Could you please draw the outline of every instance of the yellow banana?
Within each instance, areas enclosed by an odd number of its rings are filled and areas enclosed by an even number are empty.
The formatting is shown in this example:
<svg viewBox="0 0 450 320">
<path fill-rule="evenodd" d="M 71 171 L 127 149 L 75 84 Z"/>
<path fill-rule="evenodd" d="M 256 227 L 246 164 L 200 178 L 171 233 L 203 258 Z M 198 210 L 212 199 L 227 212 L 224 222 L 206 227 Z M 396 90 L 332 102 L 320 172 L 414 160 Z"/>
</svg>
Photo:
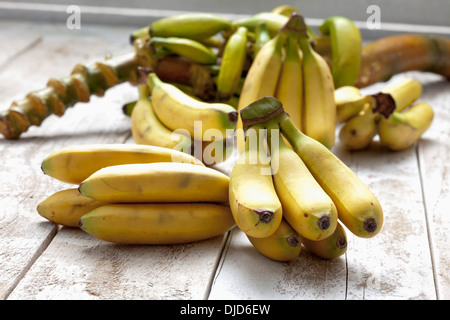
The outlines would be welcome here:
<svg viewBox="0 0 450 320">
<path fill-rule="evenodd" d="M 248 238 L 252 245 L 263 255 L 273 260 L 280 261 L 291 261 L 297 259 L 301 251 L 301 246 L 300 237 L 297 231 L 294 230 L 285 219 L 282 219 L 278 229 L 271 236 L 264 238 L 255 238 L 247 235 Z"/>
<path fill-rule="evenodd" d="M 275 97 L 282 102 L 284 110 L 288 113 L 295 124 L 302 131 L 303 91 L 302 60 L 301 52 L 298 45 L 297 39 L 294 37 L 288 37 L 286 51 L 281 71 L 279 80 L 275 94 Z"/>
<path fill-rule="evenodd" d="M 361 150 L 367 148 L 370 144 L 373 138 L 376 134 L 376 128 L 375 121 L 377 114 L 373 112 L 372 105 L 366 104 L 361 112 L 357 115 L 347 121 L 342 127 L 339 132 L 339 141 L 346 149 L 355 151 L 356 150 Z"/>
<path fill-rule="evenodd" d="M 230 29 L 232 26 L 232 22 L 216 14 L 206 13 L 188 13 L 162 18 L 152 23 L 149 32 L 152 37 L 178 37 L 198 40 L 202 40 L 210 37 L 222 31 Z"/>
<path fill-rule="evenodd" d="M 171 130 L 182 130 L 187 131 L 186 135 L 190 135 L 191 138 L 197 140 L 203 140 L 204 134 L 209 130 L 217 132 L 216 138 L 225 139 L 231 135 L 236 127 L 236 123 L 238 119 L 238 115 L 235 108 L 230 105 L 222 103 L 209 103 L 196 99 L 185 93 L 172 84 L 161 81 L 155 73 L 150 73 L 148 77 L 147 83 L 151 91 L 153 110 L 160 121 Z"/>
<path fill-rule="evenodd" d="M 386 85 L 381 91 L 381 93 L 389 94 L 395 102 L 395 111 L 401 111 L 409 106 L 421 96 L 422 92 L 422 87 L 421 83 L 417 80 L 412 78 L 407 77 L 403 77 Z"/>
<path fill-rule="evenodd" d="M 229 200 L 232 213 L 237 225 L 245 234 L 256 238 L 267 237 L 273 234 L 277 229 L 280 224 L 282 216 L 282 209 L 281 204 L 275 190 L 272 177 L 270 163 L 263 144 L 264 140 L 262 130 L 258 126 L 254 126 L 246 131 L 247 138 L 245 150 L 239 157 L 231 172 L 229 190 Z"/>
<path fill-rule="evenodd" d="M 241 78 L 247 54 L 247 29 L 244 27 L 239 27 L 230 37 L 227 42 L 224 49 L 221 65 L 217 79 L 217 87 L 218 95 L 220 100 L 227 100 L 231 98 L 236 91 L 238 83 Z"/>
<path fill-rule="evenodd" d="M 328 148 L 331 149 L 335 142 L 336 114 L 336 106 L 334 98 L 334 84 L 331 72 L 325 60 L 318 53 L 314 51 L 305 35 L 302 35 L 299 40 L 303 55 L 303 64 L 304 100 L 302 120 L 302 131 L 307 135 L 318 141 Z"/>
<path fill-rule="evenodd" d="M 338 213 L 338 218 L 351 232 L 360 237 L 367 238 L 375 236 L 381 230 L 383 223 L 383 213 L 382 208 L 378 200 L 372 192 L 354 172 L 327 148 L 322 144 L 316 140 L 304 134 L 296 128 L 292 121 L 286 113 L 282 113 L 278 118 L 282 132 L 293 148 L 304 162 L 317 181 L 333 201 L 336 206 Z"/>
<path fill-rule="evenodd" d="M 228 202 L 228 191 L 229 177 L 214 169 L 193 164 L 172 162 L 162 162 L 158 163 L 152 163 L 121 165 L 106 167 L 94 173 L 79 185 L 80 193 L 93 199 L 110 203 L 149 202 Z"/>
<path fill-rule="evenodd" d="M 342 255 L 346 253 L 347 249 L 347 238 L 345 230 L 339 221 L 333 234 L 327 238 L 317 241 L 312 241 L 307 239 L 301 238 L 302 244 L 311 252 L 317 256 L 326 259 L 332 259 L 337 258 Z"/>
<path fill-rule="evenodd" d="M 275 142 L 270 138 L 271 149 L 274 153 L 270 155 L 275 189 L 282 205 L 283 211 L 283 216 L 289 223 L 302 237 L 313 240 L 319 240 L 328 237 L 333 233 L 337 223 L 337 210 L 335 205 L 331 199 L 317 182 L 297 153 L 287 146 L 280 135 L 278 142 L 278 147 L 271 145 Z M 274 130 L 279 130 L 278 125 L 276 129 L 268 129 L 270 133 Z"/>
<path fill-rule="evenodd" d="M 131 130 L 134 141 L 138 144 L 146 145 L 150 145 L 179 150 L 190 154 L 193 144 L 191 138 L 187 136 L 171 130 L 164 125 L 157 117 L 153 110 L 152 103 L 149 96 L 149 89 L 146 83 L 138 84 L 139 98 L 132 110 L 131 117 Z"/>
<path fill-rule="evenodd" d="M 201 43 L 195 40 L 185 38 L 173 37 L 152 37 L 150 41 L 151 45 L 155 48 L 162 47 L 167 49 L 171 52 L 187 58 L 197 63 L 210 65 L 215 63 L 217 60 L 217 56 L 212 50 Z"/>
<path fill-rule="evenodd" d="M 381 144 L 392 150 L 402 150 L 410 147 L 416 142 L 431 125 L 434 117 L 433 109 L 426 103 L 420 102 L 401 112 L 395 112 L 386 119 L 385 117 L 381 117 L 377 123 L 376 127 L 380 140 Z"/>
<path fill-rule="evenodd" d="M 225 233 L 235 225 L 229 206 L 221 204 L 211 203 L 149 203 L 147 204 L 111 204 L 102 206 L 82 216 L 80 220 L 80 228 L 90 234 L 102 240 L 117 243 L 154 245 L 179 244 L 205 240 Z"/>
<path fill-rule="evenodd" d="M 43 217 L 55 223 L 68 227 L 78 227 L 79 219 L 85 214 L 93 210 L 94 209 L 106 204 L 106 203 L 94 200 L 79 193 L 78 189 L 75 188 L 71 189 L 67 189 L 59 191 L 53 194 L 39 203 L 37 207 L 38 213 Z"/>
<path fill-rule="evenodd" d="M 123 144 L 90 144 L 88 145 L 79 145 L 62 148 L 48 155 L 43 161 L 41 167 L 44 173 L 54 178 L 67 183 L 78 184 L 87 178 L 92 174 L 102 168 L 115 165 L 139 163 L 170 162 L 183 162 L 203 166 L 201 161 L 183 152 L 166 148 L 145 145 Z"/>
<path fill-rule="evenodd" d="M 336 106 L 336 123 L 342 123 L 347 121 L 358 114 L 363 110 L 365 105 L 368 103 L 375 107 L 375 98 L 372 96 L 366 96 L 362 94 L 359 88 L 352 86 L 341 86 L 343 87 L 336 88 L 334 94 Z"/>
<path fill-rule="evenodd" d="M 287 39 L 287 35 L 283 32 L 279 32 L 270 40 L 261 47 L 252 63 L 246 76 L 240 96 L 238 107 L 238 112 L 239 112 L 253 102 L 266 96 L 274 96 L 276 91 L 279 77 L 282 68 L 283 58 L 283 47 Z M 245 146 L 244 135 L 241 116 L 239 117 L 236 128 L 237 146 L 240 153 L 244 152 Z M 287 23 L 288 18 L 284 17 Z"/>
<path fill-rule="evenodd" d="M 270 11 L 272 13 L 274 13 L 286 16 L 287 17 L 291 16 L 292 13 L 300 13 L 300 11 L 296 8 L 290 5 L 284 5 L 286 4 L 277 6 Z"/>
</svg>

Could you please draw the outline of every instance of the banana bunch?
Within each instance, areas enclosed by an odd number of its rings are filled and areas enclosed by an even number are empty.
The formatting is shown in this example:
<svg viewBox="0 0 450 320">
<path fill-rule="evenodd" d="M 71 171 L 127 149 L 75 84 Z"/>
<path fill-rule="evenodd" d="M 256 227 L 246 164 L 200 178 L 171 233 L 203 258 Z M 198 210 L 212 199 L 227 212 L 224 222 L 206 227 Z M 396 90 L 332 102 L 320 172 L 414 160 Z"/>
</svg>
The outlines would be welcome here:
<svg viewBox="0 0 450 320">
<path fill-rule="evenodd" d="M 303 133 L 284 110 L 281 101 L 273 97 L 264 97 L 252 103 L 241 111 L 246 139 L 246 147 L 233 168 L 230 176 L 229 199 L 231 210 L 236 224 L 246 235 L 255 248 L 265 256 L 277 261 L 289 261 L 297 258 L 302 245 L 317 256 L 324 258 L 335 258 L 345 253 L 347 249 L 347 240 L 346 229 L 361 238 L 371 238 L 380 232 L 383 224 L 383 213 L 381 205 L 375 196 L 353 171 L 340 160 L 323 144 Z"/>
<path fill-rule="evenodd" d="M 37 207 L 38 213 L 43 217 L 57 224 L 69 227 L 77 227 L 98 238 L 108 242 L 139 244 L 176 244 L 203 240 L 223 234 L 235 225 L 228 201 L 229 176 L 208 167 L 194 157 L 172 149 L 145 145 L 109 145 L 80 145 L 57 150 L 44 159 L 42 166 L 43 172 L 60 181 L 78 185 L 78 188 L 70 188 L 59 191 L 40 202 Z"/>
<path fill-rule="evenodd" d="M 414 79 L 405 77 L 387 84 L 378 94 L 363 96 L 357 87 L 345 86 L 335 90 L 335 100 L 338 114 L 337 121 L 343 124 L 339 132 L 339 139 L 343 146 L 350 150 L 361 150 L 368 147 L 377 134 L 381 144 L 391 150 L 403 150 L 413 145 L 431 125 L 434 115 L 433 109 L 425 102 L 415 102 L 420 98 L 422 91 L 421 83 Z"/>
</svg>

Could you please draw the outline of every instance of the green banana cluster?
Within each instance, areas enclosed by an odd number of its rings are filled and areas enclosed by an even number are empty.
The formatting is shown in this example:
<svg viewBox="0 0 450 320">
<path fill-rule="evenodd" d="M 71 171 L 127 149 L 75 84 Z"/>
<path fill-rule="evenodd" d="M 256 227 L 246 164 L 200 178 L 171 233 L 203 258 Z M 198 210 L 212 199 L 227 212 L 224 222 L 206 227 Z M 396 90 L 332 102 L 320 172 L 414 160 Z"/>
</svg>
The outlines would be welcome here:
<svg viewBox="0 0 450 320">
<path fill-rule="evenodd" d="M 378 94 L 363 96 L 357 87 L 345 86 L 335 90 L 335 99 L 337 107 L 338 121 L 343 124 L 339 132 L 340 143 L 348 150 L 362 150 L 368 148 L 377 135 L 381 144 L 390 150 L 397 151 L 407 149 L 416 143 L 431 125 L 434 117 L 433 108 L 425 102 L 417 102 L 421 95 L 422 91 L 421 83 L 415 79 L 404 77 L 390 83 L 383 88 Z"/>
<path fill-rule="evenodd" d="M 245 148 L 234 166 L 230 176 L 229 201 L 232 213 L 236 224 L 260 253 L 274 260 L 285 261 L 297 259 L 302 245 L 315 255 L 326 259 L 337 258 L 347 251 L 347 240 L 346 229 L 356 236 L 363 238 L 372 238 L 381 231 L 383 223 L 383 210 L 377 198 L 355 173 L 332 153 L 325 145 L 303 133 L 284 110 L 281 101 L 273 97 L 265 97 L 257 100 L 240 111 L 246 136 Z"/>
</svg>

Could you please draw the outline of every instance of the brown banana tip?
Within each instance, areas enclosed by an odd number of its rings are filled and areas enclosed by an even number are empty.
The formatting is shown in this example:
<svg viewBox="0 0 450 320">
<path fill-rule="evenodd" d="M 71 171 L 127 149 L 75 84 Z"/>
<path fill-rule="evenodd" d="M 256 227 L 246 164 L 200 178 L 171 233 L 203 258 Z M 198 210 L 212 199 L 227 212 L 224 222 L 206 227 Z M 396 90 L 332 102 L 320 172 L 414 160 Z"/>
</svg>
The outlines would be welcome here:
<svg viewBox="0 0 450 320">
<path fill-rule="evenodd" d="M 296 247 L 300 244 L 300 240 L 298 235 L 294 234 L 291 235 L 286 239 L 289 246 Z"/>
<path fill-rule="evenodd" d="M 229 120 L 233 123 L 237 122 L 238 118 L 238 113 L 236 112 L 230 112 L 228 115 Z"/>
<path fill-rule="evenodd" d="M 80 218 L 78 222 L 78 226 L 81 230 L 83 226 L 82 222 L 82 219 Z"/>
<path fill-rule="evenodd" d="M 343 236 L 339 236 L 337 239 L 336 244 L 339 249 L 343 249 L 347 247 L 347 241 L 345 237 Z"/>
<path fill-rule="evenodd" d="M 377 228 L 377 223 L 375 219 L 376 218 L 370 218 L 364 221 L 364 229 L 368 232 L 374 232 Z"/>
<path fill-rule="evenodd" d="M 319 227 L 320 230 L 325 230 L 329 228 L 331 223 L 330 222 L 330 217 L 327 215 L 323 215 L 318 219 L 317 223 Z"/>
<path fill-rule="evenodd" d="M 269 223 L 273 220 L 274 214 L 273 212 L 269 211 L 263 211 L 259 212 L 255 212 L 259 215 L 259 221 L 263 223 Z"/>
<path fill-rule="evenodd" d="M 148 79 L 149 74 L 153 72 L 154 72 L 152 68 L 145 66 L 139 66 L 138 69 L 139 78 L 138 79 L 138 83 L 141 84 L 146 83 Z"/>
<path fill-rule="evenodd" d="M 392 96 L 391 95 L 386 93 L 381 92 L 376 94 L 372 95 L 375 99 L 376 103 L 372 113 L 379 113 L 385 117 L 385 118 L 389 118 L 389 117 L 394 111 L 396 107 L 396 103 Z"/>
</svg>

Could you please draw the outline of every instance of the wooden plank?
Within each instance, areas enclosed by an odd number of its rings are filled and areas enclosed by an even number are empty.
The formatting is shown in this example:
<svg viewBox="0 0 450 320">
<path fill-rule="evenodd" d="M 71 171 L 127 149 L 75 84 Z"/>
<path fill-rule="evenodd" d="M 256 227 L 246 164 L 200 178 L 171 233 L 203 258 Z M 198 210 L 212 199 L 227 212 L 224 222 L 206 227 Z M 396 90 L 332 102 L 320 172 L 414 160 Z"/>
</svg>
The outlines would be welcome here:
<svg viewBox="0 0 450 320">
<path fill-rule="evenodd" d="M 434 266 L 437 295 L 440 300 L 448 300 L 450 297 L 450 255 L 449 251 L 450 243 L 450 219 L 448 213 L 448 209 L 450 206 L 450 166 L 449 162 L 450 156 L 450 117 L 448 112 L 450 103 L 450 83 L 441 78 L 434 75 L 427 75 L 427 77 L 423 77 L 424 87 L 424 92 L 422 100 L 428 102 L 433 108 L 435 112 L 435 116 L 433 124 L 424 136 L 419 143 L 418 153 L 420 162 L 421 178 L 423 182 L 426 212 L 427 213 L 428 229 Z"/>
</svg>

